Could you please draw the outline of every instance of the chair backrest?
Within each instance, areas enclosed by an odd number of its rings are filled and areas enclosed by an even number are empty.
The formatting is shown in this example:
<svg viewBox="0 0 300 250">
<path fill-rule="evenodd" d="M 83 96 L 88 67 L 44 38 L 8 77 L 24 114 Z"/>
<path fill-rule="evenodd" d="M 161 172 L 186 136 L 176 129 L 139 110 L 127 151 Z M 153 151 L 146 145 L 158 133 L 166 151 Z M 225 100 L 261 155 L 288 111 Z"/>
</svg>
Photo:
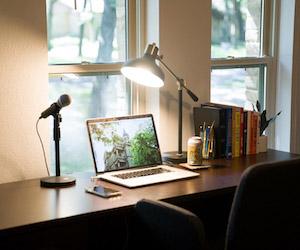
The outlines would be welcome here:
<svg viewBox="0 0 300 250">
<path fill-rule="evenodd" d="M 190 250 L 199 250 L 203 249 L 205 239 L 203 225 L 200 219 L 194 214 L 182 208 L 163 202 L 143 199 L 136 203 L 135 209 L 138 223 L 139 234 L 135 238 L 140 242 L 142 242 L 138 249 L 162 249 L 175 250 L 179 249 Z"/>
<path fill-rule="evenodd" d="M 300 159 L 262 164 L 258 164 L 248 169 L 244 172 L 239 185 L 236 191 L 229 219 L 226 240 L 226 250 L 246 249 L 273 249 L 300 249 Z"/>
</svg>

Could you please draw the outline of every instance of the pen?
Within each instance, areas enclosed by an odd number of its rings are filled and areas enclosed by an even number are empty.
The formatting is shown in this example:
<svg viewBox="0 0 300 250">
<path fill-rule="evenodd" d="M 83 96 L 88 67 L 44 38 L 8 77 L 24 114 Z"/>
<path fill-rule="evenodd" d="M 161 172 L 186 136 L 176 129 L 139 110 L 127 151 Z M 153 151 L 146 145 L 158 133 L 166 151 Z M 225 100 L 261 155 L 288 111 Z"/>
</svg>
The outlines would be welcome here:
<svg viewBox="0 0 300 250">
<path fill-rule="evenodd" d="M 210 126 L 208 125 L 206 129 L 206 152 L 205 152 L 208 157 L 209 147 L 209 143 L 210 139 L 209 141 L 210 137 Z"/>
<path fill-rule="evenodd" d="M 200 125 L 200 129 L 199 132 L 200 130 L 199 135 L 200 136 L 202 140 L 204 140 L 203 133 L 203 127 L 204 126 Z"/>
</svg>

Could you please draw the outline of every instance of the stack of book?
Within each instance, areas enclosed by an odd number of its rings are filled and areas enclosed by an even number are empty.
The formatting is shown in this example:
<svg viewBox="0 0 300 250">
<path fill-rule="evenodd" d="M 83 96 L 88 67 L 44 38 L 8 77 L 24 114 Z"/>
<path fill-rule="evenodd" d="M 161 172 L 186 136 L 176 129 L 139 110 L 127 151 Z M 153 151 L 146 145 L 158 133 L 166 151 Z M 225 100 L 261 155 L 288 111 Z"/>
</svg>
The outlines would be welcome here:
<svg viewBox="0 0 300 250">
<path fill-rule="evenodd" d="M 226 157 L 227 158 L 238 157 L 244 155 L 258 153 L 258 138 L 260 134 L 260 113 L 253 111 L 247 111 L 240 107 L 224 105 L 213 103 L 206 103 L 201 105 L 201 107 L 195 107 L 193 111 L 195 130 L 196 135 L 200 135 L 200 126 L 214 122 L 216 145 L 216 153 L 215 151 L 216 158 Z"/>
</svg>

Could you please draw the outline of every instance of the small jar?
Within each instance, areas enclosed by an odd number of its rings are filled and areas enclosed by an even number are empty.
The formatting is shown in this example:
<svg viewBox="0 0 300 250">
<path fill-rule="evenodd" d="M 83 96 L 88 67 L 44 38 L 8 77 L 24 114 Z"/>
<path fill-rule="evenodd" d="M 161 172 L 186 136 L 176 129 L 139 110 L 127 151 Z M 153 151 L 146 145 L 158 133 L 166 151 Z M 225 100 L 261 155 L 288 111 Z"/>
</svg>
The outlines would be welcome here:
<svg viewBox="0 0 300 250">
<path fill-rule="evenodd" d="M 190 165 L 201 165 L 202 163 L 202 151 L 203 143 L 202 138 L 198 136 L 195 136 L 190 138 L 189 137 L 187 149 L 187 163 Z"/>
</svg>

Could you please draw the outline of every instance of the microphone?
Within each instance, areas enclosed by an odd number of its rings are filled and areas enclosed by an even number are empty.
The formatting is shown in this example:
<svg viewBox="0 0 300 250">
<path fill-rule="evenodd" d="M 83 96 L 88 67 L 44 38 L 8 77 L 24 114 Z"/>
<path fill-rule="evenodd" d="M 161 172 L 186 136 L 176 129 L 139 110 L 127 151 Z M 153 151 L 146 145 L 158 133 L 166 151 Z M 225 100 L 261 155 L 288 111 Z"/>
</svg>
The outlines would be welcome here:
<svg viewBox="0 0 300 250">
<path fill-rule="evenodd" d="M 51 104 L 51 106 L 41 113 L 41 117 L 40 115 L 39 119 L 44 118 L 46 118 L 51 115 L 57 114 L 60 110 L 62 108 L 69 105 L 71 103 L 71 99 L 69 95 L 65 94 L 62 94 L 55 103 Z"/>
</svg>

